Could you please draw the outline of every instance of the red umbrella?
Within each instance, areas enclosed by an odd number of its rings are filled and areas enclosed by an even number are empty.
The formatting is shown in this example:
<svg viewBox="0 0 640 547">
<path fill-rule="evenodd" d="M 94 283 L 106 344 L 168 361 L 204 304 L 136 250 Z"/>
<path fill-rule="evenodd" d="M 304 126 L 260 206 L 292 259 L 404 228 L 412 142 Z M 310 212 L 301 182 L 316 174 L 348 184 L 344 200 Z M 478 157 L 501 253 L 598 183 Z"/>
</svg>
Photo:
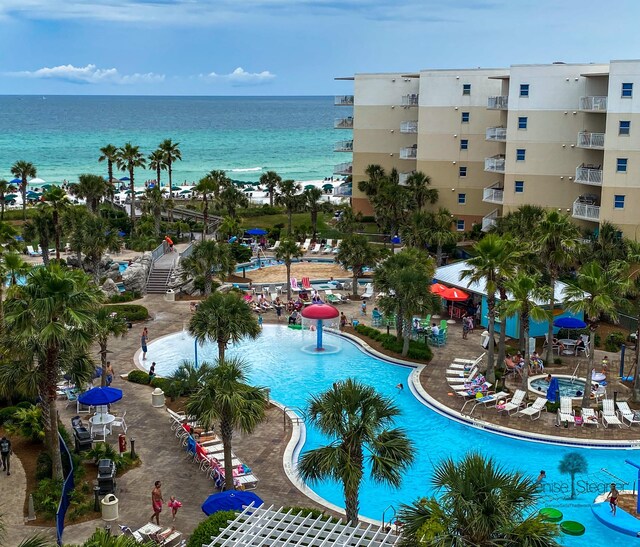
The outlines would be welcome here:
<svg viewBox="0 0 640 547">
<path fill-rule="evenodd" d="M 439 293 L 442 298 L 451 301 L 464 301 L 468 299 L 469 295 L 459 289 L 454 287 L 448 288 L 446 290 Z"/>
<path fill-rule="evenodd" d="M 432 293 L 440 295 L 444 291 L 448 290 L 448 287 L 440 283 L 434 283 L 430 286 L 430 290 Z"/>
</svg>

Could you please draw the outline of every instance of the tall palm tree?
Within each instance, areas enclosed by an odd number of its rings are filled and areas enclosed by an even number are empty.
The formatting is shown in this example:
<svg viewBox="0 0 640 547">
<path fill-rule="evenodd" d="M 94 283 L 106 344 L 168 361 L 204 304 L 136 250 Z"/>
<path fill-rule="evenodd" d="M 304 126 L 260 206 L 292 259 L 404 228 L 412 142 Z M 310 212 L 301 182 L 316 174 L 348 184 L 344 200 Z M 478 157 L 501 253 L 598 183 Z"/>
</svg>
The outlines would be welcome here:
<svg viewBox="0 0 640 547">
<path fill-rule="evenodd" d="M 248 207 L 249 201 L 245 193 L 239 190 L 232 184 L 224 184 L 217 200 L 220 207 L 226 209 L 228 215 L 232 218 L 237 218 L 237 209 L 243 207 Z"/>
<path fill-rule="evenodd" d="M 43 196 L 44 201 L 51 206 L 53 225 L 56 259 L 60 260 L 61 238 L 61 213 L 63 213 L 70 204 L 68 197 L 62 188 L 55 186 L 45 192 Z"/>
<path fill-rule="evenodd" d="M 350 207 L 346 207 L 340 211 L 340 215 L 336 223 L 336 228 L 345 234 L 354 232 L 361 231 L 363 226 L 363 216 L 361 212 L 354 213 L 353 209 Z"/>
<path fill-rule="evenodd" d="M 425 249 L 429 243 L 430 237 L 430 228 L 433 221 L 433 213 L 417 210 L 410 213 L 405 223 L 400 227 L 399 231 L 402 241 L 405 245 L 419 249 Z"/>
<path fill-rule="evenodd" d="M 436 466 L 430 483 L 440 496 L 419 499 L 410 505 L 402 505 L 398 515 L 402 526 L 402 545 L 409 547 L 445 546 L 450 547 L 494 547 L 498 545 L 506 547 L 561 547 L 554 539 L 559 535 L 558 525 L 546 521 L 534 509 L 541 497 L 539 485 L 521 472 L 507 470 L 492 459 L 477 453 L 469 453 L 460 462 L 447 458 Z"/>
<path fill-rule="evenodd" d="M 484 282 L 486 287 L 488 314 L 488 325 L 489 339 L 486 377 L 489 382 L 494 383 L 495 379 L 494 339 L 496 311 L 496 293 L 501 279 L 508 279 L 514 275 L 517 262 L 518 253 L 515 249 L 511 240 L 493 234 L 489 234 L 473 246 L 476 255 L 466 261 L 471 268 L 461 271 L 461 279 L 467 279 L 471 282 Z"/>
<path fill-rule="evenodd" d="M 225 216 L 222 222 L 219 227 L 218 232 L 219 237 L 223 238 L 227 240 L 234 236 L 238 236 L 242 233 L 241 226 L 241 221 L 237 218 L 233 218 L 229 216 Z"/>
<path fill-rule="evenodd" d="M 374 265 L 379 253 L 370 245 L 366 236 L 358 234 L 350 234 L 344 238 L 339 247 L 336 257 L 336 261 L 342 265 L 344 269 L 351 269 L 352 273 L 352 293 L 353 297 L 357 297 L 358 293 L 357 279 L 362 276 L 365 267 L 369 267 Z"/>
<path fill-rule="evenodd" d="M 212 292 L 213 278 L 217 275 L 221 277 L 232 274 L 235 269 L 236 262 L 231 252 L 230 246 L 225 242 L 220 242 L 213 240 L 204 240 L 197 243 L 189 256 L 181 260 L 182 278 L 187 279 L 202 280 L 204 287 L 203 293 L 205 297 L 209 296 Z"/>
<path fill-rule="evenodd" d="M 106 219 L 98 216 L 89 216 L 85 221 L 82 227 L 83 235 L 80 245 L 81 252 L 85 254 L 93 272 L 93 278 L 96 285 L 100 283 L 101 271 L 100 269 L 102 260 L 106 251 L 119 252 L 122 243 L 115 229 L 111 227 Z"/>
<path fill-rule="evenodd" d="M 37 173 L 37 169 L 33 163 L 21 160 L 15 162 L 11 168 L 11 173 L 17 178 L 21 178 L 20 190 L 22 198 L 23 220 L 26 220 L 26 199 L 28 180 L 36 177 Z"/>
<path fill-rule="evenodd" d="M 312 230 L 312 235 L 315 240 L 317 233 L 318 214 L 320 210 L 321 203 L 320 201 L 323 195 L 322 190 L 316 187 L 305 189 L 302 195 L 306 206 L 309 210 Z"/>
<path fill-rule="evenodd" d="M 43 262 L 45 265 L 49 265 L 49 249 L 51 240 L 55 238 L 55 232 L 53 228 L 53 212 L 51 207 L 45 203 L 40 203 L 35 207 L 35 212 L 30 220 L 23 225 L 23 230 L 24 238 L 28 241 L 32 241 L 39 240 L 39 244 L 41 249 Z"/>
<path fill-rule="evenodd" d="M 265 188 L 269 194 L 269 202 L 271 207 L 275 206 L 274 205 L 274 201 L 275 193 L 279 185 L 282 181 L 282 178 L 274 171 L 268 171 L 261 175 L 259 181 L 261 186 Z"/>
<path fill-rule="evenodd" d="M 107 376 L 107 369 L 108 342 L 110 337 L 118 337 L 122 338 L 128 332 L 127 323 L 121 316 L 112 313 L 111 309 L 104 307 L 100 307 L 96 313 L 93 334 L 100 348 L 100 352 L 102 372 L 101 386 L 106 386 Z"/>
<path fill-rule="evenodd" d="M 246 304 L 238 293 L 234 292 L 224 293 L 215 292 L 200 304 L 197 310 L 190 320 L 189 331 L 196 339 L 199 344 L 208 341 L 218 344 L 218 360 L 224 360 L 226 347 L 231 342 L 237 342 L 246 337 L 254 339 L 260 334 L 261 330 L 254 312 Z"/>
<path fill-rule="evenodd" d="M 619 310 L 624 310 L 629 305 L 626 296 L 632 291 L 631 283 L 628 273 L 628 265 L 620 261 L 609 263 L 606 268 L 597 262 L 590 262 L 586 264 L 579 270 L 575 285 L 568 285 L 565 290 L 565 308 L 572 312 L 583 312 L 590 331 L 590 352 L 588 369 L 585 373 L 585 385 L 583 396 L 582 406 L 588 408 L 590 404 L 591 371 L 594 367 L 595 349 L 595 334 L 602 318 L 605 314 L 610 322 L 617 323 L 619 316 Z"/>
<path fill-rule="evenodd" d="M 523 205 L 515 211 L 511 212 L 504 216 L 497 219 L 495 227 L 492 231 L 498 235 L 508 235 L 515 239 L 522 241 L 530 241 L 531 237 L 539 223 L 544 217 L 545 211 L 542 207 L 535 205 Z"/>
<path fill-rule="evenodd" d="M 0 221 L 4 220 L 5 202 L 5 195 L 9 194 L 16 191 L 16 187 L 11 184 L 7 181 L 3 179 L 0 179 Z"/>
<path fill-rule="evenodd" d="M 78 197 L 85 199 L 88 209 L 94 214 L 98 214 L 98 210 L 100 202 L 112 189 L 112 185 L 106 181 L 101 176 L 93 174 L 81 174 L 78 178 L 78 183 L 70 185 L 70 193 Z"/>
<path fill-rule="evenodd" d="M 268 398 L 266 388 L 247 385 L 248 366 L 241 359 L 220 359 L 214 364 L 206 375 L 204 383 L 197 392 L 189 397 L 186 408 L 190 415 L 194 416 L 206 429 L 218 424 L 223 445 L 225 472 L 225 491 L 234 489 L 232 453 L 233 430 L 250 435 L 264 419 Z"/>
<path fill-rule="evenodd" d="M 162 210 L 165 202 L 162 192 L 158 184 L 150 188 L 146 189 L 144 202 L 142 204 L 142 209 L 143 211 L 152 215 L 154 220 L 154 232 L 156 237 L 160 235 L 161 221 Z"/>
<path fill-rule="evenodd" d="M 414 446 L 403 429 L 394 427 L 394 419 L 400 414 L 400 410 L 390 399 L 379 394 L 374 388 L 350 378 L 344 381 L 335 382 L 327 391 L 311 397 L 307 414 L 311 423 L 330 439 L 330 444 L 305 453 L 298 462 L 298 471 L 303 480 L 313 482 L 326 479 L 331 479 L 342 483 L 345 500 L 346 518 L 352 524 L 357 526 L 359 509 L 359 489 L 365 474 L 365 465 L 370 464 L 370 474 L 374 481 L 387 484 L 396 488 L 400 486 L 403 476 L 414 461 Z"/>
<path fill-rule="evenodd" d="M 157 149 L 163 152 L 166 166 L 169 178 L 169 184 L 170 198 L 173 198 L 173 188 L 172 190 L 173 182 L 172 183 L 173 164 L 177 161 L 182 161 L 182 156 L 181 151 L 179 148 L 179 143 L 175 143 L 170 139 L 164 139 Z"/>
<path fill-rule="evenodd" d="M 159 148 L 151 153 L 148 157 L 149 161 L 148 166 L 150 170 L 154 170 L 156 173 L 156 184 L 159 189 L 161 189 L 161 171 L 167 169 L 167 165 L 166 158 L 164 151 Z"/>
<path fill-rule="evenodd" d="M 117 163 L 119 169 L 123 171 L 127 171 L 129 176 L 130 194 L 131 201 L 130 210 L 131 221 L 133 229 L 135 222 L 135 193 L 134 174 L 136 168 L 146 168 L 146 160 L 144 156 L 139 150 L 139 146 L 135 146 L 128 142 L 118 150 Z"/>
<path fill-rule="evenodd" d="M 422 210 L 427 203 L 434 204 L 437 202 L 439 195 L 438 190 L 430 188 L 431 178 L 427 175 L 420 171 L 416 171 L 407 177 L 406 186 L 409 191 L 412 208 L 418 210 Z"/>
<path fill-rule="evenodd" d="M 432 218 L 427 235 L 427 243 L 436 247 L 436 262 L 437 266 L 442 266 L 443 248 L 444 245 L 452 245 L 456 243 L 458 239 L 457 233 L 452 232 L 451 228 L 453 221 L 453 217 L 447 209 L 440 207 L 438 211 L 432 214 Z"/>
<path fill-rule="evenodd" d="M 24 286 L 15 286 L 10 289 L 5 305 L 5 319 L 11 343 L 16 351 L 29 356 L 31 361 L 41 372 L 41 382 L 39 386 L 39 394 L 42 401 L 48 447 L 53 464 L 53 478 L 61 479 L 63 475 L 58 434 L 58 416 L 56 407 L 58 379 L 66 353 L 88 346 L 91 342 L 91 332 L 96 311 L 103 297 L 101 291 L 91 283 L 87 275 L 77 270 L 68 270 L 57 263 L 48 266 L 34 269 L 29 275 Z"/>
<path fill-rule="evenodd" d="M 292 231 L 292 215 L 294 210 L 300 201 L 299 193 L 302 187 L 293 180 L 285 180 L 278 183 L 278 190 L 279 194 L 276 198 L 276 203 L 285 207 L 288 219 L 288 226 L 287 235 L 291 237 Z"/>
<path fill-rule="evenodd" d="M 194 191 L 202 196 L 203 202 L 203 218 L 204 222 L 203 233 L 203 240 L 206 236 L 208 227 L 208 218 L 209 205 L 211 198 L 216 196 L 220 190 L 219 185 L 215 178 L 209 175 L 207 175 L 199 180 L 199 181 L 194 188 Z"/>
<path fill-rule="evenodd" d="M 286 238 L 282 239 L 280 245 L 275 249 L 274 254 L 276 259 L 284 262 L 286 269 L 287 299 L 291 301 L 291 281 L 290 283 L 291 275 L 291 265 L 294 259 L 302 257 L 304 253 L 295 241 L 291 238 Z"/>
<path fill-rule="evenodd" d="M 109 144 L 99 149 L 101 154 L 98 159 L 99 162 L 107 161 L 108 182 L 112 187 L 114 178 L 113 173 L 113 167 L 118 161 L 119 150 L 115 145 Z"/>
<path fill-rule="evenodd" d="M 21 255 L 15 252 L 7 252 L 2 255 L 2 260 L 6 274 L 9 279 L 9 285 L 12 286 L 18 284 L 18 277 L 26 275 L 30 268 L 30 265 L 23 259 Z"/>
</svg>

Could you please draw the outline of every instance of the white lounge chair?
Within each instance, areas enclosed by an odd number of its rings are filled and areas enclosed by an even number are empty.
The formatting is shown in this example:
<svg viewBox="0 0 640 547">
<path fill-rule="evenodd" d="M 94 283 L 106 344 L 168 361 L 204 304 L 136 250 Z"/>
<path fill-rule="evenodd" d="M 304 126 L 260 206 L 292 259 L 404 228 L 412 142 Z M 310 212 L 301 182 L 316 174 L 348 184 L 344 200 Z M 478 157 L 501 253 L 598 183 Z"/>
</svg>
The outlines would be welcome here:
<svg viewBox="0 0 640 547">
<path fill-rule="evenodd" d="M 307 252 L 309 248 L 311 242 L 311 238 L 307 238 L 303 244 L 302 243 L 301 249 L 303 252 Z"/>
<path fill-rule="evenodd" d="M 445 374 L 448 376 L 452 376 L 456 377 L 463 376 L 469 376 L 474 369 L 475 371 L 478 367 L 475 365 L 471 366 L 467 365 L 467 366 L 461 369 L 453 368 L 446 370 Z"/>
<path fill-rule="evenodd" d="M 594 425 L 599 428 L 599 419 L 596 412 L 590 408 L 581 408 L 582 425 Z"/>
<path fill-rule="evenodd" d="M 336 245 L 333 249 L 332 254 L 336 254 L 339 252 L 339 248 L 342 242 L 342 240 L 337 240 Z"/>
<path fill-rule="evenodd" d="M 38 250 L 39 251 L 34 250 L 33 246 L 29 245 L 27 245 L 27 254 L 31 257 L 43 256 L 42 255 L 42 253 Z"/>
<path fill-rule="evenodd" d="M 373 292 L 373 285 L 372 283 L 368 283 L 365 287 L 365 292 L 361 295 L 361 299 L 363 300 L 367 300 L 373 297 L 374 293 Z"/>
<path fill-rule="evenodd" d="M 637 417 L 635 412 L 631 410 L 627 402 L 625 401 L 617 401 L 618 415 L 620 419 L 623 423 L 627 421 L 630 428 L 634 424 L 640 424 L 640 418 Z"/>
<path fill-rule="evenodd" d="M 478 406 L 485 406 L 495 403 L 508 396 L 508 392 L 501 391 L 501 392 L 490 394 L 480 398 L 472 399 L 466 401 L 461 410 L 461 413 L 464 413 L 464 410 L 467 404 L 472 403 L 474 404 L 469 413 L 470 417 Z"/>
<path fill-rule="evenodd" d="M 538 397 L 535 401 L 525 408 L 522 409 L 517 412 L 517 415 L 525 416 L 529 416 L 532 420 L 539 419 L 542 411 L 546 411 L 546 407 L 547 399 L 543 397 Z"/>
<path fill-rule="evenodd" d="M 333 249 L 333 240 L 331 239 L 327 239 L 327 240 L 324 247 L 322 251 L 322 254 L 330 254 Z"/>
<path fill-rule="evenodd" d="M 524 390 L 516 390 L 516 391 L 512 398 L 507 402 L 503 405 L 496 405 L 498 412 L 506 412 L 509 416 L 511 411 L 518 411 L 522 406 L 526 404 L 524 400 L 527 394 Z"/>
<path fill-rule="evenodd" d="M 560 407 L 557 413 L 556 423 L 559 425 L 564 422 L 571 423 L 575 424 L 575 417 L 574 412 L 572 408 L 572 399 L 569 397 L 560 397 Z"/>
<path fill-rule="evenodd" d="M 300 292 L 301 288 L 301 287 L 298 286 L 297 278 L 291 278 L 290 281 L 290 285 L 291 291 L 295 293 Z"/>
<path fill-rule="evenodd" d="M 473 387 L 478 387 L 478 384 L 468 383 L 464 384 L 453 384 L 448 387 L 457 394 L 465 391 L 469 391 Z M 488 391 L 492 384 L 488 382 L 485 382 L 481 384 L 482 389 Z"/>
<path fill-rule="evenodd" d="M 280 240 L 277 240 L 272 246 L 268 247 L 268 250 L 271 251 L 275 251 L 280 245 L 281 244 Z"/>
<path fill-rule="evenodd" d="M 606 429 L 610 425 L 616 425 L 621 428 L 623 424 L 615 413 L 613 399 L 606 399 L 602 401 L 603 408 L 601 414 L 602 423 Z"/>
<path fill-rule="evenodd" d="M 318 243 L 314 245 L 314 246 L 310 251 L 311 254 L 318 254 L 321 248 L 321 244 L 319 243 Z"/>
<path fill-rule="evenodd" d="M 463 365 L 479 365 L 485 357 L 486 353 L 483 353 L 478 357 L 474 359 L 454 358 L 453 363 L 451 366 L 456 365 L 462 364 Z"/>
<path fill-rule="evenodd" d="M 457 376 L 448 376 L 447 381 L 449 385 L 460 384 L 470 383 L 474 379 L 478 372 L 478 368 L 474 368 L 468 375 L 461 374 Z"/>
</svg>

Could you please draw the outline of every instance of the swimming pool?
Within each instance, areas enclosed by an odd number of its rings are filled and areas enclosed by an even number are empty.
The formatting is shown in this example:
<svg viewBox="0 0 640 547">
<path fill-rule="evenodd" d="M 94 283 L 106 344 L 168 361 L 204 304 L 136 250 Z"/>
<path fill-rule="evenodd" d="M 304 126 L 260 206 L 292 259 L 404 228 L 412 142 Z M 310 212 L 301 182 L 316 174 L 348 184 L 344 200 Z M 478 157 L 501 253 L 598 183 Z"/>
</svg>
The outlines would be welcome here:
<svg viewBox="0 0 640 547">
<path fill-rule="evenodd" d="M 253 271 L 262 268 L 266 268 L 281 265 L 285 263 L 274 258 L 252 258 L 250 262 L 239 265 L 236 268 L 236 273 L 239 273 Z M 303 262 L 322 263 L 330 264 L 334 263 L 334 258 L 308 258 L 301 261 Z M 302 262 L 298 259 L 292 259 L 292 263 Z"/>
<path fill-rule="evenodd" d="M 449 420 L 418 401 L 407 388 L 399 393 L 394 386 L 401 382 L 407 386 L 411 368 L 391 364 L 368 355 L 355 344 L 341 337 L 326 333 L 325 342 L 340 351 L 328 355 L 308 353 L 303 348 L 314 345 L 315 333 L 268 325 L 264 327 L 263 333 L 256 341 L 245 341 L 229 349 L 228 355 L 241 355 L 250 365 L 249 382 L 270 387 L 272 398 L 289 407 L 304 408 L 310 395 L 328 388 L 337 380 L 353 377 L 374 386 L 383 394 L 393 398 L 403 412 L 396 422 L 406 430 L 416 445 L 417 455 L 416 462 L 397 491 L 365 480 L 361 491 L 361 514 L 379 520 L 384 510 L 391 505 L 395 507 L 432 493 L 429 483 L 434 464 L 446 457 L 458 458 L 468 451 L 475 450 L 492 457 L 509 468 L 523 470 L 535 477 L 542 468 L 547 472 L 547 479 L 544 484 L 542 505 L 560 509 L 567 520 L 576 520 L 586 525 L 587 531 L 581 538 L 563 537 L 562 541 L 567 545 L 606 546 L 616 535 L 592 517 L 590 506 L 597 493 L 604 491 L 613 479 L 603 469 L 627 481 L 634 481 L 635 471 L 623 462 L 626 457 L 633 457 L 634 451 L 570 448 L 501 437 Z M 185 357 L 193 357 L 194 341 L 185 333 L 179 333 L 151 342 L 145 366 L 156 360 L 158 374 L 167 375 L 178 366 Z M 590 467 L 587 472 L 576 476 L 577 500 L 566 500 L 570 487 L 568 477 L 559 473 L 558 464 L 562 457 L 573 451 L 584 453 Z M 326 482 L 312 487 L 316 493 L 336 505 L 343 506 L 340 484 Z M 307 438 L 303 451 L 318 447 L 327 441 L 315 430 L 307 427 Z M 199 360 L 213 360 L 217 354 L 216 347 L 209 345 L 198 349 Z"/>
<path fill-rule="evenodd" d="M 556 375 L 555 377 L 558 381 L 559 390 L 560 396 L 575 398 L 582 400 L 582 393 L 585 383 L 585 379 L 581 378 L 561 377 Z M 535 392 L 540 396 L 546 396 L 549 384 L 544 377 L 540 377 L 529 381 L 530 390 Z M 576 395 L 579 391 L 580 395 Z"/>
</svg>

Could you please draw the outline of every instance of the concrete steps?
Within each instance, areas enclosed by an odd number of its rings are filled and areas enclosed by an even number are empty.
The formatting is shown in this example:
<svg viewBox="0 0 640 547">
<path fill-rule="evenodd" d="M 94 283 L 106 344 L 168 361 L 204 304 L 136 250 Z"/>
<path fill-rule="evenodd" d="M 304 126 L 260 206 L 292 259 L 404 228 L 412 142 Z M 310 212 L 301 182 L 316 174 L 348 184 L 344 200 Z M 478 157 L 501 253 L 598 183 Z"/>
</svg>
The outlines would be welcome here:
<svg viewBox="0 0 640 547">
<path fill-rule="evenodd" d="M 146 293 L 151 294 L 164 294 L 167 289 L 167 283 L 172 269 L 159 268 L 153 267 L 148 281 Z"/>
</svg>

